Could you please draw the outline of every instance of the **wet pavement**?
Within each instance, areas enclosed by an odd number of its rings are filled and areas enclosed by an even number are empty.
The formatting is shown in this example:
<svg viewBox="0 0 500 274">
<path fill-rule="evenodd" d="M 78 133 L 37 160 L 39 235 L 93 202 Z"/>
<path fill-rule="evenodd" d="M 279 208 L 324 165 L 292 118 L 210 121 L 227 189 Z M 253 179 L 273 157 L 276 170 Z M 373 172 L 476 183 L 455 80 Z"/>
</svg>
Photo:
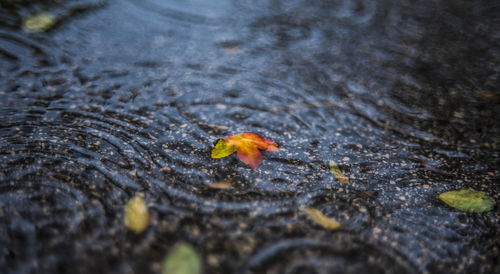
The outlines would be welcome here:
<svg viewBox="0 0 500 274">
<path fill-rule="evenodd" d="M 500 7 L 496 1 L 314 1 L 228 0 L 214 1 L 158 0 L 8 1 L 0 5 L 0 273 L 160 273 L 162 260 L 177 242 L 188 242 L 201 255 L 204 273 L 500 273 L 500 213 L 496 204 L 490 212 L 470 214 L 457 211 L 436 198 L 441 192 L 466 188 L 484 191 L 498 203 L 500 196 L 500 16 Z M 263 152 L 264 162 L 254 171 L 232 155 L 222 159 L 209 158 L 217 139 L 243 132 L 254 132 L 279 144 L 280 152 Z M 138 235 L 124 227 L 124 206 L 133 196 L 144 195 L 151 218 L 148 228 Z M 31 33 L 22 30 L 23 18 L 42 10 L 57 17 L 55 25 L 45 32 Z M 303 209 L 311 206 L 342 223 L 339 229 L 332 232 L 312 222 Z M 333 160 L 350 180 L 346 185 L 330 173 L 329 162 Z M 219 190 L 209 186 L 228 181 L 232 187 Z"/>
</svg>

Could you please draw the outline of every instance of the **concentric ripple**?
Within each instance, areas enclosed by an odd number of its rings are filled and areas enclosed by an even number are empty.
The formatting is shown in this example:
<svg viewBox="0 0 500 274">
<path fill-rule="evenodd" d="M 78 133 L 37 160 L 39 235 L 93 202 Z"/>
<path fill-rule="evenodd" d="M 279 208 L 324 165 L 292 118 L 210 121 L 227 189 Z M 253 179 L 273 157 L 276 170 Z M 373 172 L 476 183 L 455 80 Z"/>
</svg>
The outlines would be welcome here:
<svg viewBox="0 0 500 274">
<path fill-rule="evenodd" d="M 319 239 L 302 238 L 283 240 L 265 247 L 248 261 L 248 269 L 245 273 L 316 273 L 320 274 L 325 273 L 337 273 L 341 268 L 343 273 L 416 273 L 410 264 L 403 258 L 398 257 L 396 254 L 386 253 L 377 246 L 364 243 L 358 239 L 352 237 L 348 235 L 339 234 L 331 238 Z"/>
</svg>

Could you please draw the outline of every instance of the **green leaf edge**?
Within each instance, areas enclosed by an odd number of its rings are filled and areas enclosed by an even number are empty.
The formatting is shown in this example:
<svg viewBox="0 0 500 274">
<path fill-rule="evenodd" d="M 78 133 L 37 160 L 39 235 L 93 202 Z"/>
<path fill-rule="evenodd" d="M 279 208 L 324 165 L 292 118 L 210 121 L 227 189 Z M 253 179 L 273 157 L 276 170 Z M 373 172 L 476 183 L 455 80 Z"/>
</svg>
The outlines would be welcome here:
<svg viewBox="0 0 500 274">
<path fill-rule="evenodd" d="M 202 264 L 199 256 L 192 246 L 186 243 L 181 242 L 181 243 L 176 244 L 174 248 L 168 254 L 164 260 L 162 267 L 162 274 L 197 274 L 201 273 L 201 268 Z"/>
<path fill-rule="evenodd" d="M 214 148 L 211 153 L 211 158 L 216 159 L 226 157 L 236 151 L 236 149 L 233 145 L 229 145 L 229 142 L 223 139 L 219 139 L 219 140 Z"/>
</svg>

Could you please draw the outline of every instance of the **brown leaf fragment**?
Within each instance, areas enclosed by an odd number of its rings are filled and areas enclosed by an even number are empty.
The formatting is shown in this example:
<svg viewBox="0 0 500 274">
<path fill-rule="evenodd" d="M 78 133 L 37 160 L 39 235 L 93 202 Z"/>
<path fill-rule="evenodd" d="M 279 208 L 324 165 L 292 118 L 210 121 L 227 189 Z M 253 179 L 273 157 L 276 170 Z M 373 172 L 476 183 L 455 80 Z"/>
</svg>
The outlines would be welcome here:
<svg viewBox="0 0 500 274">
<path fill-rule="evenodd" d="M 347 176 L 345 176 L 334 161 L 330 161 L 329 164 L 330 171 L 337 179 L 339 181 L 343 183 L 349 183 L 349 180 Z"/>
<path fill-rule="evenodd" d="M 213 184 L 207 186 L 210 188 L 215 189 L 227 189 L 232 187 L 232 183 L 229 181 L 224 181 Z"/>
</svg>

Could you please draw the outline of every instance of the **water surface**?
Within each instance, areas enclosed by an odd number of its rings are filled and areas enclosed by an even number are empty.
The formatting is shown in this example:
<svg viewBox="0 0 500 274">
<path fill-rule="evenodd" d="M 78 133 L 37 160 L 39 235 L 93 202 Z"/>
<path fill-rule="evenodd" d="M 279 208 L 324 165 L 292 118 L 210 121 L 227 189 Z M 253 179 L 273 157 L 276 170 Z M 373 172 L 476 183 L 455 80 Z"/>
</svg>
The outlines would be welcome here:
<svg viewBox="0 0 500 274">
<path fill-rule="evenodd" d="M 0 269 L 7 273 L 159 273 L 164 256 L 178 240 L 192 244 L 202 257 L 205 273 L 499 273 L 500 218 L 498 208 L 483 214 L 465 214 L 450 208 L 435 197 L 443 191 L 468 188 L 485 191 L 499 203 L 500 102 L 500 7 L 496 1 L 367 1 L 177 0 L 87 0 L 83 1 L 4 1 L 0 6 Z M 218 138 L 243 132 L 254 132 L 279 144 L 280 152 L 264 152 L 264 162 L 255 172 L 233 156 L 222 159 L 210 159 L 210 152 Z M 144 194 L 152 219 L 149 229 L 137 236 L 122 225 L 125 202 L 138 193 Z M 40 11 L 52 12 L 59 20 L 47 33 L 28 33 L 22 30 L 22 18 Z M 312 206 L 343 223 L 338 231 L 328 231 L 312 222 L 301 209 Z M 349 178 L 349 184 L 341 183 L 329 171 L 328 161 L 335 161 Z M 231 189 L 213 189 L 208 186 L 221 181 L 233 182 Z"/>
</svg>

